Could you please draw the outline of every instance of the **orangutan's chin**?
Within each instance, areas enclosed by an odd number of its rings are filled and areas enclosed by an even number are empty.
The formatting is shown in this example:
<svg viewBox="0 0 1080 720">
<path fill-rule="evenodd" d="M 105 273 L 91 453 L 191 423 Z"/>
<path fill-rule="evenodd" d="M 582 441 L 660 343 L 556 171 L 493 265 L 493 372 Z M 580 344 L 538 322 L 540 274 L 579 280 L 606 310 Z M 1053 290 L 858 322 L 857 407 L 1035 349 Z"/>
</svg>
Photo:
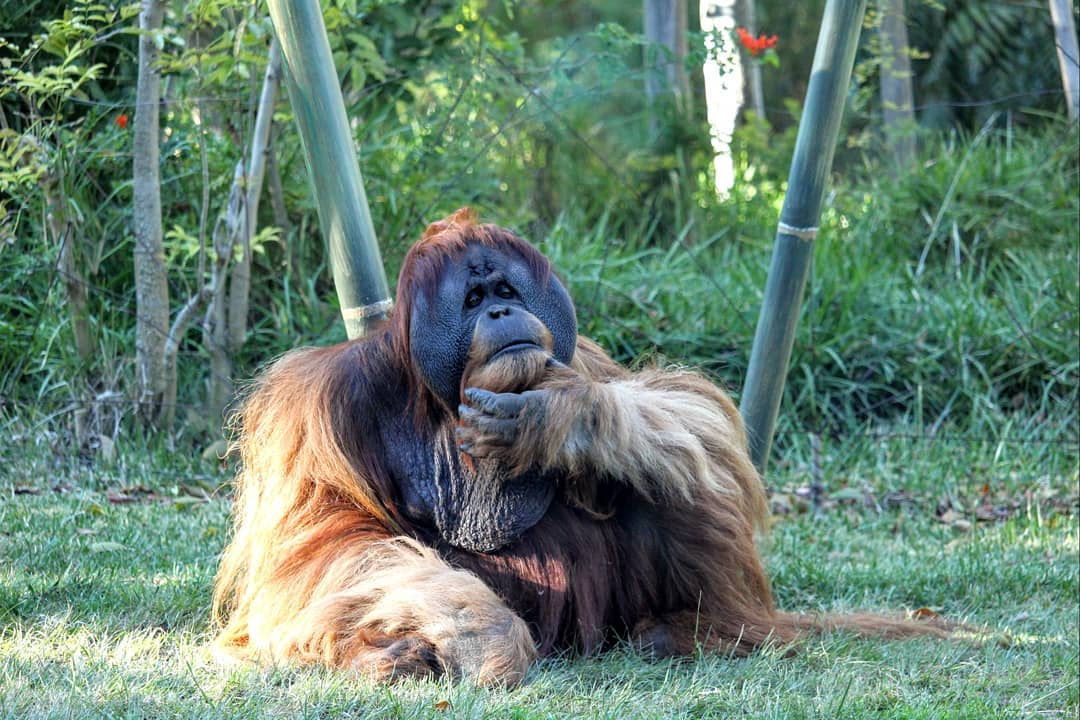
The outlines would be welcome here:
<svg viewBox="0 0 1080 720">
<path fill-rule="evenodd" d="M 462 376 L 461 387 L 462 392 L 468 388 L 477 388 L 499 393 L 519 393 L 537 386 L 545 379 L 552 364 L 556 363 L 549 350 L 534 344 L 519 343 L 497 351 L 486 362 L 474 364 L 470 362 Z"/>
</svg>

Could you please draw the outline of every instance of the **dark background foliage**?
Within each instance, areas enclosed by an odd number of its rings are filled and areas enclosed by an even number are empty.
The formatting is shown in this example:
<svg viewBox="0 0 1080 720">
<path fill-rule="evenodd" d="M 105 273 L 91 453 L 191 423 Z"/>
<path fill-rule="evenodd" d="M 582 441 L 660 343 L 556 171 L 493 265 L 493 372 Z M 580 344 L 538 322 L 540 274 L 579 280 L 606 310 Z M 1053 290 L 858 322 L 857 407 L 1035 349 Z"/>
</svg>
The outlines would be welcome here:
<svg viewBox="0 0 1080 720">
<path fill-rule="evenodd" d="M 516 228 L 550 254 L 578 300 L 582 327 L 622 361 L 667 360 L 699 365 L 737 392 L 745 369 L 823 2 L 757 2 L 758 28 L 779 35 L 779 67 L 764 67 L 766 117 L 744 123 L 733 143 L 738 181 L 730 199 L 720 201 L 712 190 L 710 142 L 700 92 L 700 40 L 691 6 L 691 51 L 687 64 L 697 95 L 688 114 L 645 100 L 640 6 L 626 3 L 326 0 L 324 12 L 388 274 L 393 280 L 402 254 L 427 223 L 463 205 L 476 205 L 484 218 Z M 801 434 L 901 427 L 983 433 L 1011 422 L 1023 433 L 1077 435 L 1077 130 L 1066 122 L 1049 18 L 1043 3 L 908 2 L 920 149 L 915 171 L 891 175 L 882 148 L 877 15 L 869 13 L 786 396 L 780 446 L 798 446 Z M 6 7 L 0 70 L 2 233 L 0 256 L 0 397 L 4 416 L 55 430 L 62 448 L 72 407 L 90 402 L 103 435 L 137 433 L 129 409 L 134 339 L 130 131 L 135 81 L 134 6 L 30 0 Z M 271 28 L 263 7 L 230 0 L 169 2 L 164 33 L 161 163 L 167 258 L 175 303 L 198 288 L 199 222 L 204 184 L 209 184 L 211 222 L 225 210 L 234 163 L 246 152 Z M 264 201 L 255 249 L 249 339 L 235 363 L 239 379 L 293 346 L 344 339 L 292 112 L 283 92 L 276 109 L 273 150 L 281 180 L 284 215 Z M 67 211 L 80 265 L 85 268 L 95 351 L 89 367 L 72 352 L 55 242 L 45 230 L 49 205 L 42 178 L 55 183 Z M 205 418 L 206 348 L 195 326 L 181 344 L 181 434 L 202 444 L 218 437 L 221 417 Z M 205 127 L 207 174 L 197 137 Z"/>
</svg>

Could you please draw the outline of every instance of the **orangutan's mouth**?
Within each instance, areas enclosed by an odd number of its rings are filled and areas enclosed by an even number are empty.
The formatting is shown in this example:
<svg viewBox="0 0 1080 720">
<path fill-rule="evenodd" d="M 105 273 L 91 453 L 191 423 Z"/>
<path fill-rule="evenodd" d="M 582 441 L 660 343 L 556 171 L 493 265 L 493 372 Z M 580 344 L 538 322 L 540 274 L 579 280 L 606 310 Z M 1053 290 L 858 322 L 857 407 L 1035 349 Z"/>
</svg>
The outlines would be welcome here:
<svg viewBox="0 0 1080 720">
<path fill-rule="evenodd" d="M 489 362 L 503 355 L 533 350 L 543 351 L 543 347 L 532 341 L 514 341 L 498 349 L 490 358 Z"/>
</svg>

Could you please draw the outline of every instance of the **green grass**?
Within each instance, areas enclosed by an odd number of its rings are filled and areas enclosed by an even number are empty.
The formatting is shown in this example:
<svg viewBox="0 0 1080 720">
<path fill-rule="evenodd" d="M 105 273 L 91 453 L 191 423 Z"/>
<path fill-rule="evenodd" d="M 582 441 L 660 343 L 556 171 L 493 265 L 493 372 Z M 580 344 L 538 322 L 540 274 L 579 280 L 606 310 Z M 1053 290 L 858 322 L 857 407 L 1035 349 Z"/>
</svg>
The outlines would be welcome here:
<svg viewBox="0 0 1080 720">
<path fill-rule="evenodd" d="M 824 493 L 816 511 L 802 497 L 811 458 L 795 448 L 770 479 L 779 514 L 766 550 L 780 605 L 793 610 L 909 610 L 925 607 L 987 630 L 995 639 L 978 642 L 863 642 L 839 634 L 812 641 L 793 659 L 769 651 L 744 660 L 709 655 L 687 662 L 650 662 L 622 647 L 600 658 L 556 658 L 540 662 L 521 689 L 488 691 L 444 680 L 377 686 L 348 674 L 316 668 L 223 669 L 206 652 L 209 594 L 217 556 L 227 535 L 228 500 L 222 497 L 191 503 L 193 477 L 225 480 L 201 460 L 175 461 L 183 470 L 163 472 L 161 456 L 124 454 L 111 466 L 85 469 L 31 448 L 5 467 L 0 515 L 0 717 L 307 718 L 643 718 L 812 717 L 935 718 L 1074 717 L 1080 708 L 1077 604 L 1080 593 L 1076 452 L 1072 445 L 950 443 L 858 438 L 824 442 L 816 461 Z M 1000 520 L 978 521 L 977 509 L 989 506 L 1000 509 Z M 122 488 L 135 502 L 113 503 Z"/>
<path fill-rule="evenodd" d="M 60 244 L 42 228 L 47 211 L 38 183 L 19 184 L 1 226 L 0 304 L 0 717 L 520 717 L 893 717 L 897 718 L 1076 717 L 1080 707 L 1078 445 L 1080 438 L 1079 130 L 1076 125 L 1020 110 L 985 133 L 924 134 L 916 171 L 892 179 L 878 158 L 852 147 L 842 148 L 825 205 L 768 477 L 778 518 L 766 550 L 780 604 L 795 611 L 931 608 L 1009 639 L 1009 643 L 860 642 L 838 635 L 810 643 L 793 659 L 766 652 L 744 661 L 709 656 L 687 663 L 650 663 L 623 649 L 600 658 L 546 660 L 514 691 L 485 691 L 441 681 L 378 687 L 344 674 L 317 669 L 223 670 L 207 656 L 209 588 L 227 530 L 226 472 L 199 456 L 219 438 L 217 419 L 205 413 L 206 352 L 197 326 L 184 340 L 180 357 L 180 428 L 168 441 L 140 429 L 134 410 L 134 336 L 129 144 L 106 102 L 89 114 L 81 104 L 44 138 L 66 202 L 78 217 L 96 349 L 88 363 L 75 357 L 63 284 L 55 271 Z M 581 328 L 623 363 L 665 358 L 703 368 L 736 392 L 742 386 L 795 136 L 756 122 L 741 126 L 734 143 L 739 181 L 730 202 L 716 202 L 710 179 L 711 152 L 704 127 L 674 125 L 647 140 L 637 48 L 611 26 L 540 49 L 488 20 L 466 42 L 416 62 L 397 57 L 409 85 L 351 93 L 365 180 L 390 277 L 423 225 L 466 202 L 487 220 L 516 227 L 549 254 L 577 302 Z M 295 135 L 287 121 L 277 144 L 292 227 L 282 239 L 256 248 L 249 340 L 236 360 L 237 381 L 289 348 L 344 338 Z M 192 107 L 182 101 L 171 106 L 163 176 L 165 227 L 184 230 L 167 241 L 174 306 L 201 284 L 193 242 L 203 190 Z M 225 200 L 238 145 L 230 134 L 210 133 L 211 221 Z M 86 443 L 74 438 L 73 409 L 88 405 Z M 215 103 L 215 112 L 243 114 L 241 95 Z M 397 20 L 372 16 L 372 33 L 394 35 Z M 192 78 L 175 72 L 177 97 L 216 95 L 190 92 Z M 91 447 L 104 439 L 118 448 L 112 462 Z M 111 75 L 101 91 L 114 98 L 125 81 Z M 528 58 L 533 58 L 527 77 L 506 70 Z M 812 479 L 820 481 L 820 504 L 807 499 Z M 104 42 L 93 51 L 111 58 L 117 47 Z"/>
</svg>

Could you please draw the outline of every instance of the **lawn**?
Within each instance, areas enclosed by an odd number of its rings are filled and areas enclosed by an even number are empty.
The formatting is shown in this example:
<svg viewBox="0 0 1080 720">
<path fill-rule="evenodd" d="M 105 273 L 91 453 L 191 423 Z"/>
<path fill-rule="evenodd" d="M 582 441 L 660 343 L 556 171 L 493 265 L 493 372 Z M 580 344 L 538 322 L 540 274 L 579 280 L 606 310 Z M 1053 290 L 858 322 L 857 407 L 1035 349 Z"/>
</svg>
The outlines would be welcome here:
<svg viewBox="0 0 1080 720">
<path fill-rule="evenodd" d="M 936 442 L 898 436 L 827 441 L 807 463 L 794 450 L 769 476 L 776 521 L 766 547 L 779 603 L 793 610 L 930 610 L 986 631 L 983 636 L 959 641 L 868 642 L 837 634 L 807 642 L 794 658 L 767 651 L 745 660 L 709 655 L 683 662 L 651 662 L 622 647 L 601 657 L 545 659 L 516 690 L 484 690 L 444 680 L 377 686 L 345 673 L 313 668 L 223 668 L 209 654 L 209 594 L 218 554 L 228 534 L 227 475 L 207 461 L 121 453 L 110 466 L 84 467 L 30 447 L 0 474 L 0 715 L 5 718 L 298 718 L 551 718 L 861 717 L 912 718 L 1075 717 L 1080 706 L 1078 620 L 1079 585 L 1076 447 L 1069 443 L 999 443 L 944 434 Z"/>
<path fill-rule="evenodd" d="M 792 657 L 774 648 L 744 659 L 710 655 L 653 663 L 624 646 L 598 657 L 547 657 L 518 688 L 486 690 L 448 679 L 377 686 L 354 675 L 311 667 L 223 667 L 210 656 L 210 597 L 217 559 L 229 535 L 231 465 L 219 462 L 221 406 L 209 391 L 225 373 L 241 389 L 269 360 L 300 344 L 326 345 L 345 337 L 299 139 L 281 95 L 242 324 L 208 313 L 177 339 L 176 425 L 161 429 L 146 412 L 136 316 L 139 311 L 132 167 L 137 35 L 126 31 L 134 7 L 28 0 L 0 39 L 0 718 L 1054 718 L 1080 715 L 1080 131 L 1064 118 L 1046 3 L 911 3 L 913 66 L 921 103 L 918 159 L 903 171 L 884 148 L 877 83 L 883 46 L 868 26 L 819 225 L 767 481 L 775 521 L 763 546 L 781 608 L 810 613 L 860 610 L 941 615 L 973 629 L 955 641 L 871 642 L 836 633 L 806 641 Z M 624 364 L 683 362 L 736 390 L 743 386 L 800 114 L 813 45 L 815 3 L 769 3 L 784 62 L 767 68 L 768 113 L 740 126 L 732 140 L 738 181 L 727 201 L 715 194 L 711 137 L 702 113 L 664 110 L 644 93 L 639 7 L 629 3 L 452 3 L 324 2 L 366 186 L 389 278 L 426 224 L 467 203 L 489 221 L 517 229 L 547 254 L 575 300 L 580 329 Z M 169 4 L 160 41 L 164 87 L 159 186 L 172 319 L 203 286 L 218 287 L 218 231 L 229 227 L 234 163 L 246 157 L 271 27 L 258 2 Z M 215 333 L 229 325 L 228 353 Z"/>
</svg>

